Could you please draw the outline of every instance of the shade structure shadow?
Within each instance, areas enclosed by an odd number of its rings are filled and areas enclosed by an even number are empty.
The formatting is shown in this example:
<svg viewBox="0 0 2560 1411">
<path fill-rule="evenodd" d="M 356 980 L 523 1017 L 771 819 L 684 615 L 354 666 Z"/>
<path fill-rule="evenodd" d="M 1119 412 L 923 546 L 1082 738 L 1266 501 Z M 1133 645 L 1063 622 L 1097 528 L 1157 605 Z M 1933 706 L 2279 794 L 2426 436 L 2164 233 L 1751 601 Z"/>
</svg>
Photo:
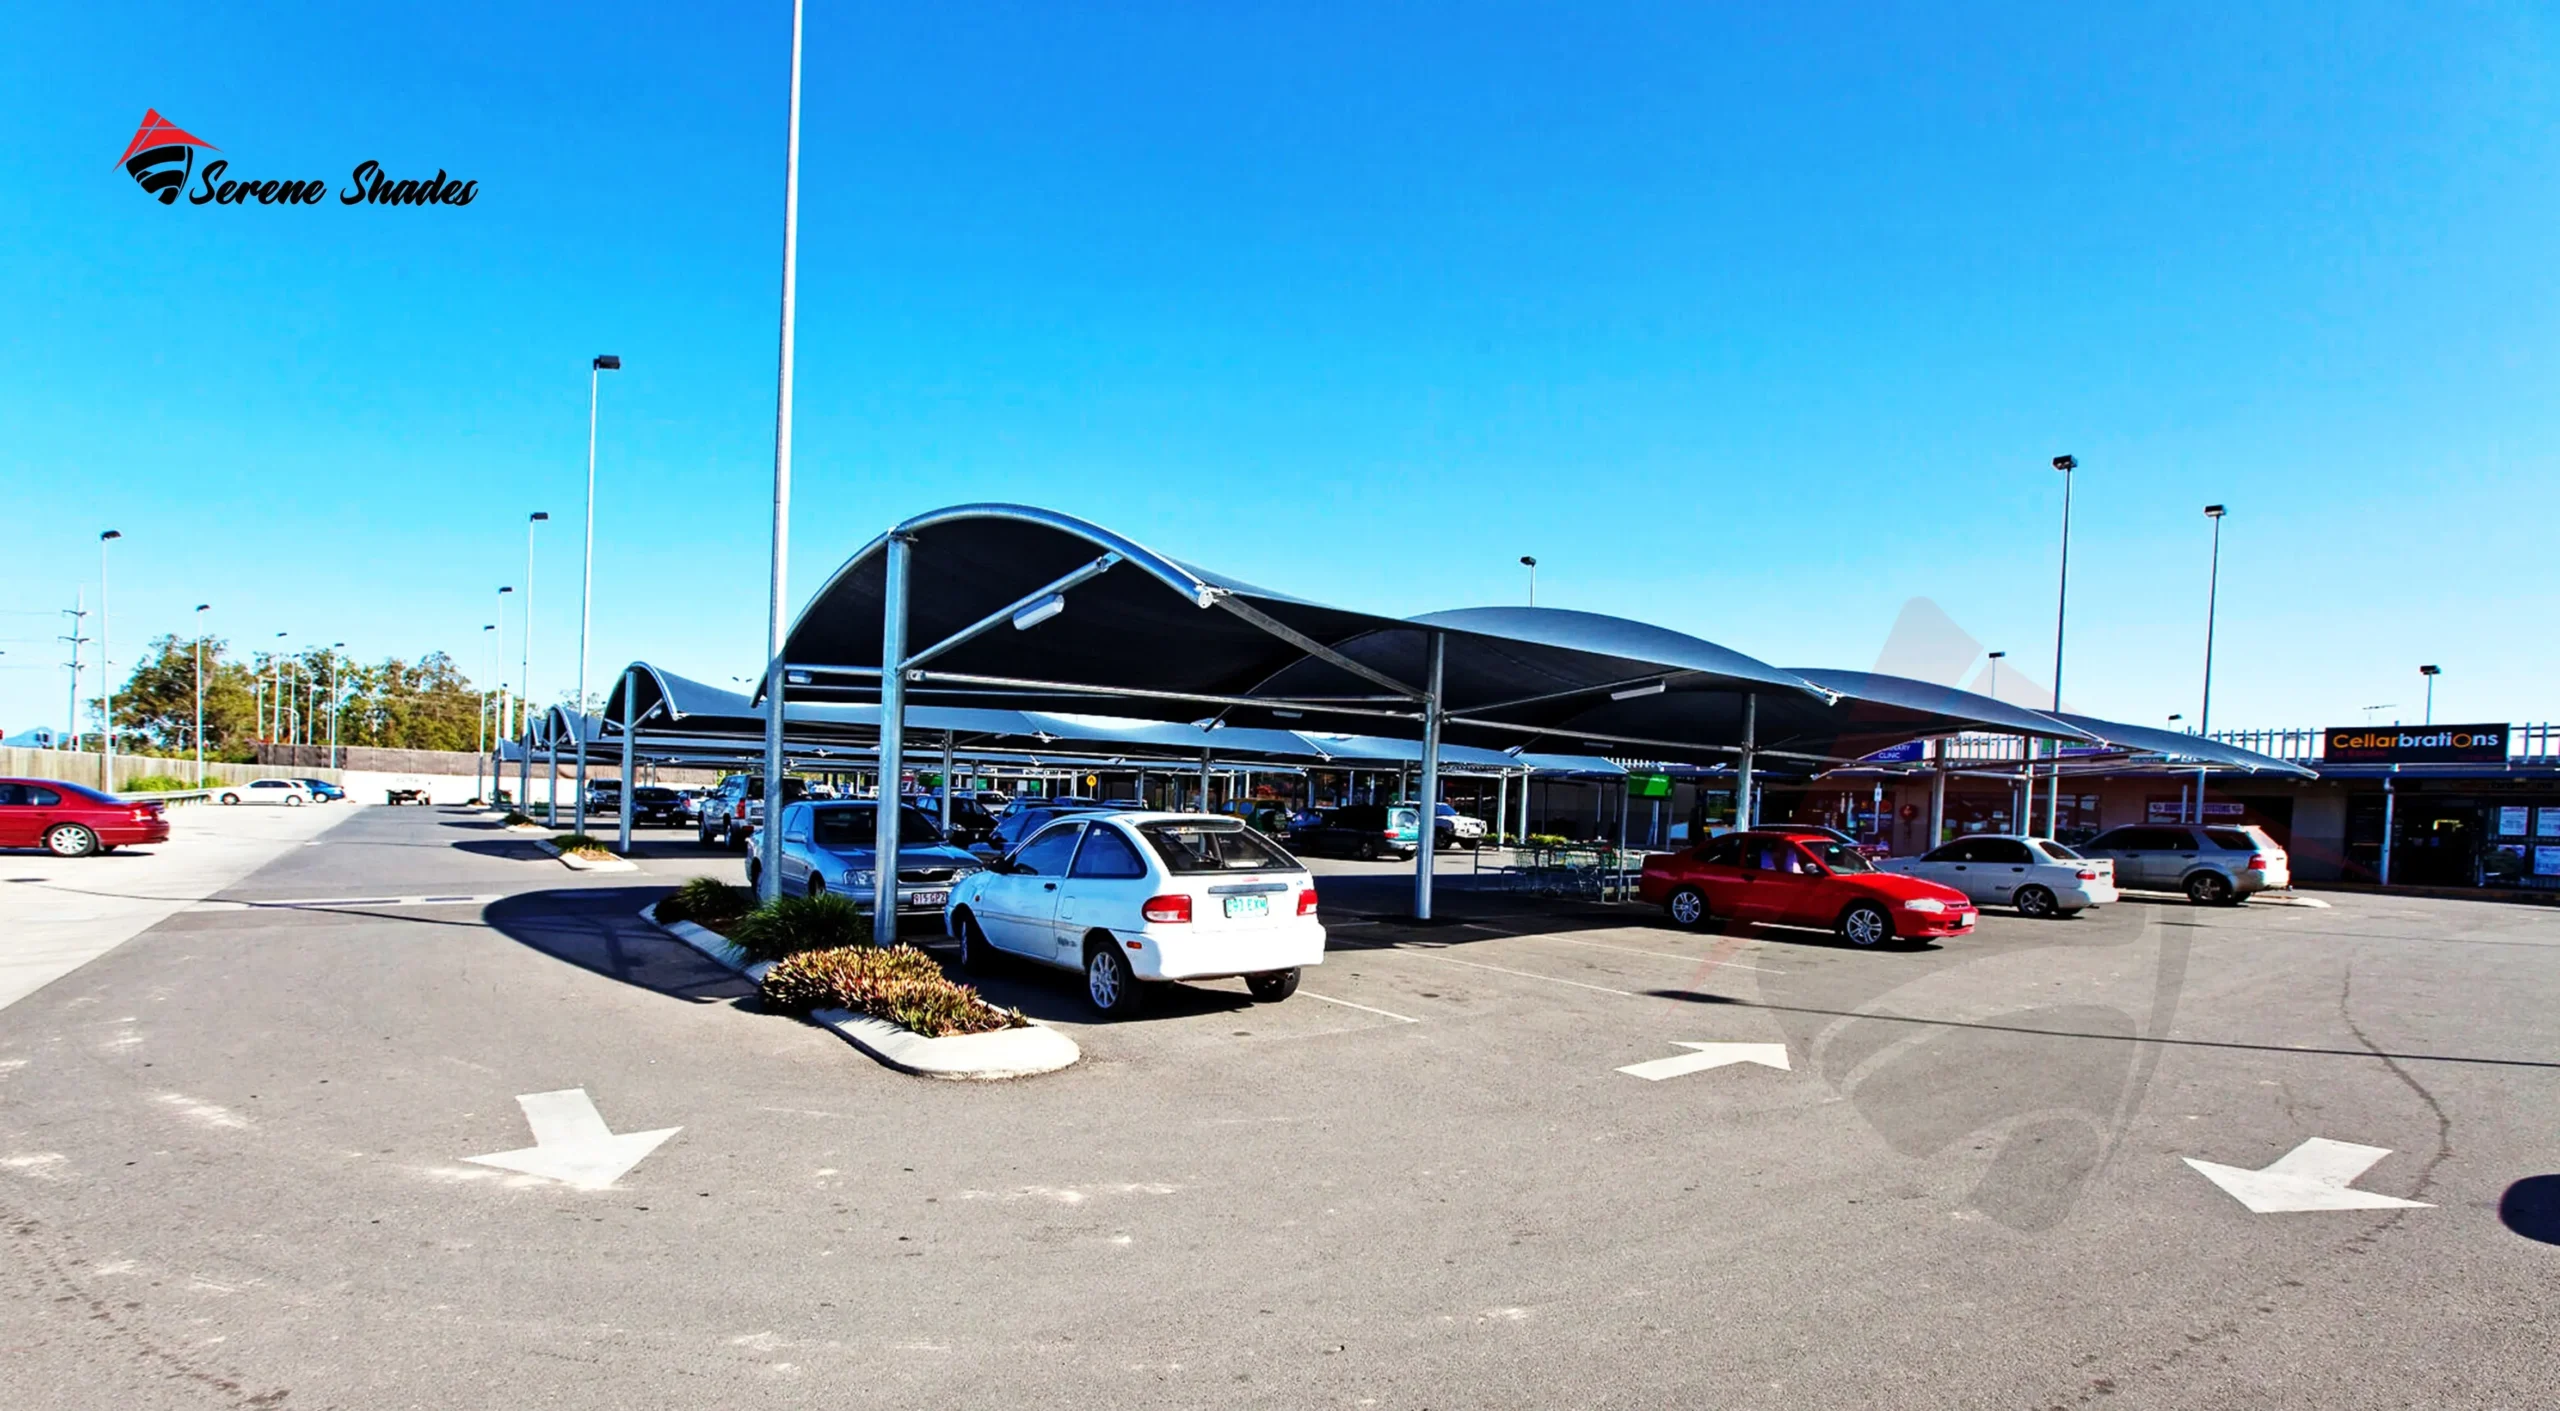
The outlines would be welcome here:
<svg viewBox="0 0 2560 1411">
<path fill-rule="evenodd" d="M 694 1003 L 753 1003 L 757 988 L 745 978 L 716 963 L 637 915 L 669 891 L 663 887 L 574 888 L 520 893 L 489 904 L 481 920 L 505 936 L 540 953 L 635 987 Z"/>
<path fill-rule="evenodd" d="M 2512 1184 L 2501 1198 L 2499 1209 L 2500 1221 L 2515 1234 L 2546 1244 L 2560 1245 L 2560 1174 L 2545 1174 L 2522 1179 Z"/>
</svg>

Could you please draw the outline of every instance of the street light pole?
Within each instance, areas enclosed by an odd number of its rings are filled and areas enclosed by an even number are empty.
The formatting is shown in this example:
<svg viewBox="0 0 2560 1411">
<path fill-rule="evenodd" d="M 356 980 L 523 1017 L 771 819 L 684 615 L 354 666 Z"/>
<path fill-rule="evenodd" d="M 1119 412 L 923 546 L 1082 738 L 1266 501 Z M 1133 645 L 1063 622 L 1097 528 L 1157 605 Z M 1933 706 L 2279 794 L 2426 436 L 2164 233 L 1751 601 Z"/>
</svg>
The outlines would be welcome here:
<svg viewBox="0 0 2560 1411">
<path fill-rule="evenodd" d="M 2204 514 L 2212 521 L 2212 546 L 2209 572 L 2208 627 L 2205 651 L 2203 691 L 2197 732 L 2200 738 L 2209 738 L 2212 671 L 2218 603 L 2218 568 L 2220 527 L 2225 514 L 2225 506 L 2216 504 L 2205 506 Z M 2208 770 L 2201 763 L 2198 767 L 2193 821 L 2201 825 L 2206 819 L 2205 798 Z"/>
<path fill-rule="evenodd" d="M 2062 705 L 2065 629 L 2067 618 L 2068 548 L 2072 501 L 2073 473 L 2077 467 L 2076 457 L 2065 454 L 2052 457 L 2052 467 L 2065 475 L 2065 486 L 2060 547 L 2060 566 L 2057 602 L 2057 623 L 2053 689 L 2053 709 L 2058 714 Z M 2058 758 L 2052 769 L 2048 801 L 2048 837 L 2059 834 L 2060 770 Z M 2032 772 L 2030 768 L 2030 799 L 2032 795 Z"/>
<path fill-rule="evenodd" d="M 277 742 L 282 733 L 284 721 L 283 698 L 283 658 L 281 646 L 270 648 L 270 719 L 265 724 L 265 738 L 271 743 Z M 285 630 L 273 634 L 279 643 L 289 635 Z"/>
<path fill-rule="evenodd" d="M 329 682 L 330 710 L 328 767 L 334 770 L 338 767 L 338 747 L 339 717 L 342 712 L 338 688 L 340 683 L 339 654 L 345 646 L 344 641 L 332 644 L 329 661 Z"/>
<path fill-rule="evenodd" d="M 1528 569 L 1528 606 L 1535 607 L 1536 572 L 1538 561 L 1534 556 L 1523 555 L 1518 561 Z"/>
<path fill-rule="evenodd" d="M 579 832 L 584 828 L 588 760 L 585 687 L 589 660 L 589 635 L 591 619 L 595 492 L 595 454 L 598 392 L 601 370 L 620 370 L 622 360 L 616 355 L 598 355 L 591 361 L 590 427 L 586 491 L 579 659 L 575 699 L 578 734 L 573 797 Z M 629 782 L 624 780 L 626 797 Z"/>
<path fill-rule="evenodd" d="M 2421 665 L 2419 671 L 2425 681 L 2426 695 L 2424 724 L 2428 726 L 2432 725 L 2432 699 L 2436 676 L 2441 674 L 2439 665 Z"/>
<path fill-rule="evenodd" d="M 493 688 L 502 669 L 502 653 L 493 637 L 493 667 L 490 685 L 484 687 L 479 718 L 479 752 L 490 756 L 491 775 L 488 789 L 481 797 L 482 806 L 494 805 L 503 761 L 492 748 L 496 740 L 494 711 L 496 700 Z M 497 624 L 484 624 L 483 633 L 496 633 Z M 480 766 L 475 759 L 475 786 Z"/>
<path fill-rule="evenodd" d="M 109 604 L 107 544 L 122 537 L 120 531 L 112 529 L 100 532 L 101 588 L 99 659 L 102 688 L 102 789 L 113 793 L 114 739 L 113 701 L 116 687 L 112 676 L 109 638 L 111 622 Z"/>
<path fill-rule="evenodd" d="M 204 787 L 203 760 L 203 666 L 204 614 L 209 608 L 209 604 L 200 604 L 195 607 L 197 637 L 194 646 L 194 720 L 193 731 L 195 766 L 195 787 Z"/>
<path fill-rule="evenodd" d="M 803 0 L 793 0 L 784 204 L 784 217 L 768 628 L 768 657 L 765 670 L 766 722 L 764 771 L 765 795 L 761 892 L 768 901 L 779 896 L 781 867 L 778 819 L 783 797 L 784 752 L 784 648 L 790 495 L 798 189 L 802 74 Z M 893 826 L 897 803 L 896 782 L 885 771 L 878 811 Z M 895 877 L 886 891 L 888 911 L 874 920 L 894 929 Z M 894 753 L 887 732 L 899 726 L 884 718 L 883 755 Z M 883 675 L 884 708 L 899 683 Z M 884 655 L 883 671 L 899 670 L 899 663 Z"/>
<path fill-rule="evenodd" d="M 524 588 L 524 627 L 520 649 L 519 697 L 522 702 L 530 702 L 530 645 L 533 616 L 533 578 L 535 526 L 549 520 L 548 512 L 532 512 L 528 519 L 526 569 Z M 502 684 L 498 697 L 500 712 L 493 735 L 502 740 L 508 732 L 509 722 L 506 717 L 506 696 L 502 686 L 503 654 L 501 649 L 497 669 Z M 517 807 L 524 810 L 529 794 L 530 751 L 521 760 Z M 502 757 L 493 767 L 493 776 L 502 772 Z M 498 786 L 493 777 L 492 791 L 493 797 Z"/>
</svg>

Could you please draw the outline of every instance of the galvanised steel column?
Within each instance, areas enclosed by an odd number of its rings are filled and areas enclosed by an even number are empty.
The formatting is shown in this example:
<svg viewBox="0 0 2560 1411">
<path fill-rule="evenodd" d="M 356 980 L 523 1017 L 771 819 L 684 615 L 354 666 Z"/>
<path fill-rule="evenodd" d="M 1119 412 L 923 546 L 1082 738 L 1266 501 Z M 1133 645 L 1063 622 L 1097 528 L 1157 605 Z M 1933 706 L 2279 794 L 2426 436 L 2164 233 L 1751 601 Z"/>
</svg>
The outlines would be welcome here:
<svg viewBox="0 0 2560 1411">
<path fill-rule="evenodd" d="M 619 818 L 618 853 L 627 854 L 631 846 L 634 816 L 635 733 L 636 727 L 635 705 L 636 681 L 627 669 L 623 681 L 624 701 Z"/>
<path fill-rule="evenodd" d="M 1935 766 L 1930 785 L 1930 823 L 1924 852 L 1936 849 L 1942 842 L 1948 772 L 1944 738 L 1932 742 Z"/>
<path fill-rule="evenodd" d="M 1510 815 L 1509 804 L 1508 771 L 1504 771 L 1498 775 L 1497 802 L 1493 827 L 1495 835 L 1493 842 L 1496 847 L 1501 844 L 1501 834 L 1506 831 Z"/>
<path fill-rule="evenodd" d="M 1522 772 L 1522 786 L 1520 792 L 1519 827 L 1516 845 L 1525 847 L 1529 834 L 1531 815 L 1531 787 L 1534 771 L 1524 766 Z"/>
<path fill-rule="evenodd" d="M 1756 693 L 1746 693 L 1744 698 L 1743 737 L 1737 766 L 1736 831 L 1746 831 L 1753 826 L 1752 795 L 1754 784 L 1756 729 Z"/>
<path fill-rule="evenodd" d="M 1210 802 L 1212 782 L 1211 752 L 1204 747 L 1199 774 L 1199 785 L 1201 793 L 1200 812 L 1204 814 L 1212 812 Z"/>
<path fill-rule="evenodd" d="M 1442 734 L 1445 637 L 1435 630 L 1428 634 L 1428 661 L 1425 688 L 1418 832 L 1418 843 L 1415 882 L 1415 917 L 1424 921 L 1432 918 L 1432 889 L 1436 844 L 1436 808 L 1439 784 L 1439 755 Z"/>
<path fill-rule="evenodd" d="M 896 943 L 898 846 L 902 810 L 899 791 L 903 767 L 904 707 L 908 617 L 909 537 L 892 530 L 886 546 L 881 659 L 879 733 L 879 781 L 876 810 L 873 927 L 875 943 L 883 948 Z M 768 835 L 773 834 L 774 807 L 768 802 Z"/>
<path fill-rule="evenodd" d="M 2397 765 L 2384 777 L 2385 803 L 2385 816 L 2378 874 L 2379 885 L 2390 886 L 2395 819 Z"/>
<path fill-rule="evenodd" d="M 951 823 L 955 760 L 953 731 L 945 730 L 942 739 L 942 781 L 939 822 L 947 838 Z"/>
<path fill-rule="evenodd" d="M 764 773 L 768 816 L 778 813 L 784 770 L 784 658 L 791 463 L 795 320 L 797 217 L 802 78 L 803 2 L 794 0 L 787 130 L 783 243 L 768 628 L 767 703 Z M 780 896 L 779 828 L 767 828 L 764 833 L 761 891 L 766 900 Z"/>
</svg>

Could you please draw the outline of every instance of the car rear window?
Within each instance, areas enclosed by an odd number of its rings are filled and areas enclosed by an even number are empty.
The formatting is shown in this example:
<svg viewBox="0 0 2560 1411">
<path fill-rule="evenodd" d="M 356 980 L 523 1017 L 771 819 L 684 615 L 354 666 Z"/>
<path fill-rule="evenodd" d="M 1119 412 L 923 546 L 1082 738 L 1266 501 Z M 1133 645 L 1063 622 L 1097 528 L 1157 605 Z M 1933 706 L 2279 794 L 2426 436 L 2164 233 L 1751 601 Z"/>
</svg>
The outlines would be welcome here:
<svg viewBox="0 0 2560 1411">
<path fill-rule="evenodd" d="M 2217 848 L 2234 851 L 2253 851 L 2265 846 L 2247 830 L 2239 828 L 2215 827 L 2204 830 L 2207 836 Z"/>
<path fill-rule="evenodd" d="M 1239 822 L 1160 822 L 1141 824 L 1138 830 L 1172 873 L 1189 874 L 1246 871 L 1302 870 L 1301 864 L 1267 836 Z"/>
<path fill-rule="evenodd" d="M 2081 860 L 2081 854 L 2059 841 L 2048 839 L 2037 839 L 2033 844 L 2054 859 L 2065 861 Z"/>
</svg>

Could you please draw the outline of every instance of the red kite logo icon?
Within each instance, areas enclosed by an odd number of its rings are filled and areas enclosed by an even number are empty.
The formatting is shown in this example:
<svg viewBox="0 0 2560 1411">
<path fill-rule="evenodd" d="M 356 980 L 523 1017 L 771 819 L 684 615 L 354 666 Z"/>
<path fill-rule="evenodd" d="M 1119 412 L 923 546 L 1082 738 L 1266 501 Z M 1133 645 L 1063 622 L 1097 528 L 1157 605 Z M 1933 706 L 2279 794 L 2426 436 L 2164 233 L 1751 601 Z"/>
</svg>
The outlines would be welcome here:
<svg viewBox="0 0 2560 1411">
<path fill-rule="evenodd" d="M 162 205 L 174 204 L 192 169 L 194 148 L 220 149 L 165 120 L 154 108 L 147 112 L 120 160 L 145 192 L 153 194 Z"/>
</svg>

